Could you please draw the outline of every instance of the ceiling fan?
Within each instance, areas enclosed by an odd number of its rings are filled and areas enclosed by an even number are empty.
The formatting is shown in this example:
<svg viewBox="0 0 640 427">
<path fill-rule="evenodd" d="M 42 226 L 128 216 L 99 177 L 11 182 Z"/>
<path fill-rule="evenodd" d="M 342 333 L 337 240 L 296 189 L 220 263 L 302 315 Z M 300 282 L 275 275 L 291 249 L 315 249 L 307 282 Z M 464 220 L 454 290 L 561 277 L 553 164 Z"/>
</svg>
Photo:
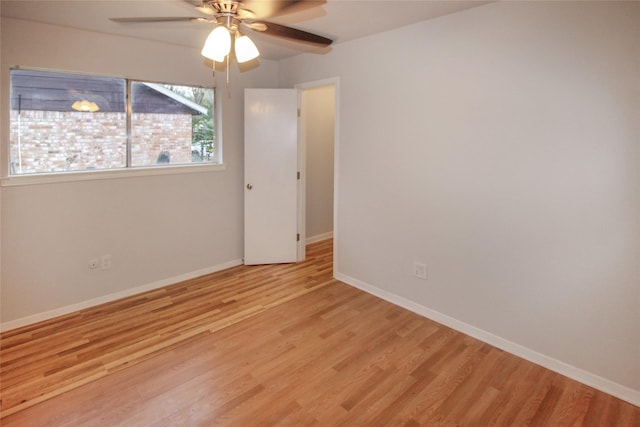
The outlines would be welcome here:
<svg viewBox="0 0 640 427">
<path fill-rule="evenodd" d="M 240 63 L 248 61 L 257 57 L 259 53 L 255 45 L 244 32 L 248 30 L 260 32 L 271 36 L 282 37 L 323 47 L 329 46 L 333 41 L 329 38 L 291 27 L 266 21 L 263 19 L 320 6 L 327 0 L 203 0 L 199 1 L 185 0 L 193 4 L 197 10 L 211 17 L 168 17 L 110 18 L 111 21 L 122 23 L 150 23 L 188 21 L 204 23 L 213 23 L 215 27 L 206 40 L 201 54 L 215 62 L 228 62 L 233 46 L 233 50 L 236 60 Z"/>
</svg>

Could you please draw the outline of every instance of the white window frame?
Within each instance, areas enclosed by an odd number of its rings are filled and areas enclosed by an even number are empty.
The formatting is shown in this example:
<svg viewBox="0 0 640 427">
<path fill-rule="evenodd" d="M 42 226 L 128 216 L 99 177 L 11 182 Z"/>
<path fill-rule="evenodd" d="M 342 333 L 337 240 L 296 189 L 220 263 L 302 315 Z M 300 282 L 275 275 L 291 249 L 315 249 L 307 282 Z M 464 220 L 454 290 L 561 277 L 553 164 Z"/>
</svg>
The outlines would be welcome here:
<svg viewBox="0 0 640 427">
<path fill-rule="evenodd" d="M 127 115 L 130 115 L 130 90 L 131 82 L 138 82 L 199 87 L 195 85 L 186 83 L 168 83 L 114 76 L 107 76 L 95 74 L 15 66 L 6 67 L 7 72 L 2 74 L 0 97 L 2 104 L 0 119 L 2 132 L 0 134 L 1 145 L 0 166 L 1 171 L 0 186 L 4 187 L 65 182 L 117 179 L 134 177 L 164 175 L 199 173 L 214 171 L 222 171 L 226 169 L 223 159 L 222 125 L 221 114 L 221 101 L 214 86 L 214 128 L 216 144 L 216 162 L 175 164 L 116 168 L 112 169 L 72 171 L 15 175 L 9 175 L 10 114 L 11 100 L 10 93 L 11 89 L 10 76 L 12 70 L 26 70 L 72 74 L 93 75 L 97 77 L 111 77 L 124 79 L 127 89 Z M 130 143 L 130 130 L 127 129 L 128 147 Z"/>
</svg>

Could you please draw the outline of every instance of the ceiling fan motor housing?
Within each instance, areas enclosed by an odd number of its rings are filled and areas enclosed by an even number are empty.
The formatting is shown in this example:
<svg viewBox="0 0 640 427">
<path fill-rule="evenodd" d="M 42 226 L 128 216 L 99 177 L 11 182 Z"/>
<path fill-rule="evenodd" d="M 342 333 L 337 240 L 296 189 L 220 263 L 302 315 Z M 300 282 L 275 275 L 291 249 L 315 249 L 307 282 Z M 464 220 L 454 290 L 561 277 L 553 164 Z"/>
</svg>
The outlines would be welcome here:
<svg viewBox="0 0 640 427">
<path fill-rule="evenodd" d="M 237 16 L 241 8 L 241 3 L 237 1 L 219 0 L 211 0 L 207 1 L 204 1 L 201 6 L 198 6 L 197 9 L 207 14 L 219 16 L 220 15 L 224 15 Z"/>
</svg>

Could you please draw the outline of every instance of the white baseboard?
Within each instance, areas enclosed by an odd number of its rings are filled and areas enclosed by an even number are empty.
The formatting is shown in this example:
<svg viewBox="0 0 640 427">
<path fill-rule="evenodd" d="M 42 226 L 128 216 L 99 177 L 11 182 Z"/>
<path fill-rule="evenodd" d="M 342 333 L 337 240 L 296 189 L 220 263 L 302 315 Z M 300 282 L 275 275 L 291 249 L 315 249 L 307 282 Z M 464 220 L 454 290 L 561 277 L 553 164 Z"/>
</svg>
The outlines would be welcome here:
<svg viewBox="0 0 640 427">
<path fill-rule="evenodd" d="M 120 299 L 181 282 L 187 280 L 213 273 L 242 264 L 242 260 L 238 259 L 225 263 L 176 276 L 167 278 L 162 280 L 110 294 L 78 303 L 43 312 L 6 322 L 0 325 L 0 331 L 3 332 L 50 319 L 77 311 L 91 307 Z"/>
<path fill-rule="evenodd" d="M 461 321 L 421 305 L 402 297 L 368 284 L 346 275 L 335 272 L 335 278 L 347 284 L 444 325 L 536 364 L 635 405 L 640 407 L 640 390 L 635 390 L 581 369 L 500 337 Z"/>
<path fill-rule="evenodd" d="M 306 238 L 305 241 L 306 244 L 309 244 L 318 242 L 332 238 L 333 238 L 333 233 L 331 230 L 330 232 L 324 233 Z"/>
</svg>

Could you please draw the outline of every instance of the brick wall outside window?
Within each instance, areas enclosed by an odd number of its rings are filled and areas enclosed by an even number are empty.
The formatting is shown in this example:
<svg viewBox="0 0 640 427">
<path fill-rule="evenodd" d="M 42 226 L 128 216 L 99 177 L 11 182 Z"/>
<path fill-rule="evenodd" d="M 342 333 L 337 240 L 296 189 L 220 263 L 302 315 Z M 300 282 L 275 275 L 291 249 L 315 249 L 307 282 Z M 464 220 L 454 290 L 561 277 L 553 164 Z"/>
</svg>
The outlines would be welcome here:
<svg viewBox="0 0 640 427">
<path fill-rule="evenodd" d="M 126 116 L 125 112 L 111 113 L 96 113 L 41 111 L 25 110 L 18 115 L 17 111 L 11 110 L 10 150 L 11 174 L 22 174 L 122 168 L 126 167 Z M 132 118 L 132 166 L 155 165 L 161 154 L 168 155 L 171 164 L 191 163 L 191 116 L 183 114 L 165 114 L 133 113 Z"/>
</svg>

